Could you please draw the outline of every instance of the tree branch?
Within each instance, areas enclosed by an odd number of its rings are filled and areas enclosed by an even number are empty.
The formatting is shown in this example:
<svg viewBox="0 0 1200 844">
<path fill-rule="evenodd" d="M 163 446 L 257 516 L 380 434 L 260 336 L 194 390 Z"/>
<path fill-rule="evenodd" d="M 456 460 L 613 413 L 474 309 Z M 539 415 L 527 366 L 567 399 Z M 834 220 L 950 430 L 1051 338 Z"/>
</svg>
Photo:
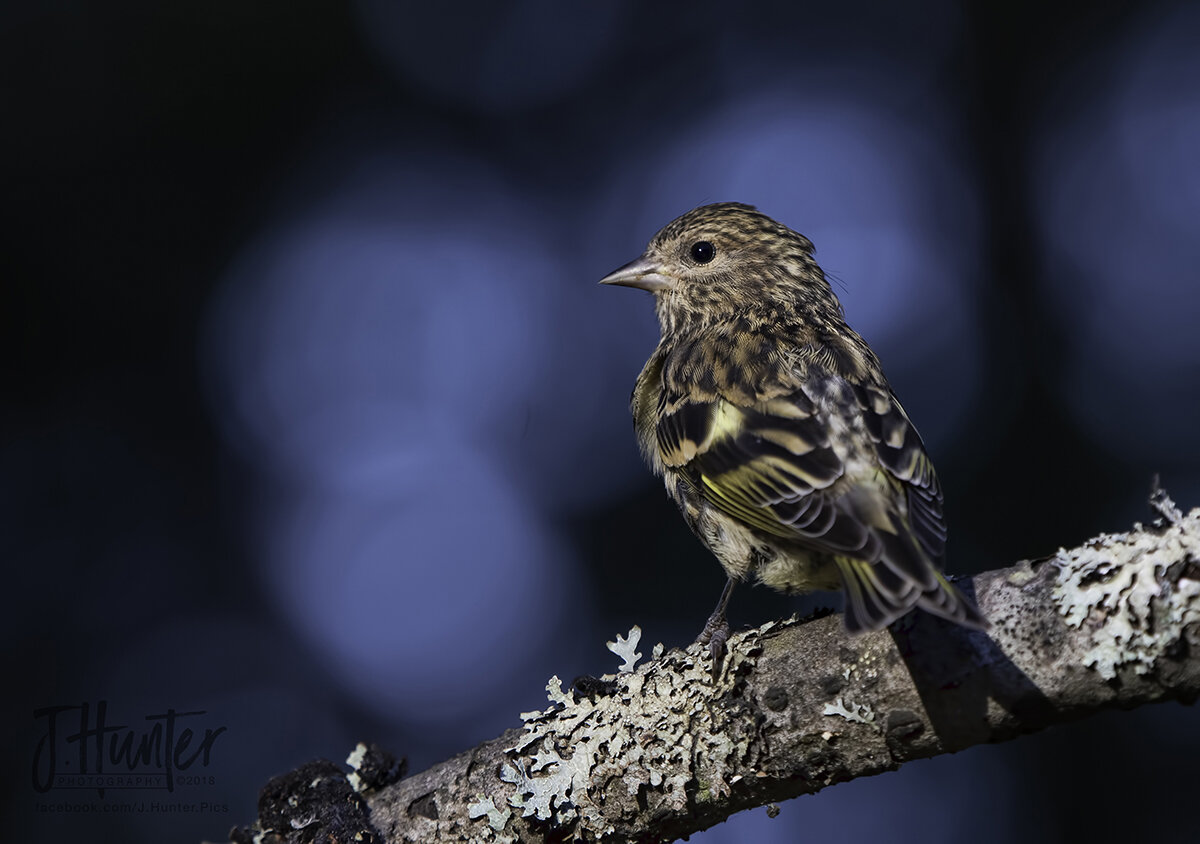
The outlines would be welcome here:
<svg viewBox="0 0 1200 844">
<path fill-rule="evenodd" d="M 668 841 L 712 826 L 738 811 L 813 792 L 838 782 L 892 770 L 908 761 L 1009 738 L 1106 709 L 1169 700 L 1192 702 L 1200 695 L 1200 508 L 1183 517 L 1163 494 L 1151 500 L 1162 517 L 1157 525 L 1100 537 L 1049 558 L 985 573 L 959 584 L 974 593 L 993 625 L 988 633 L 972 632 L 921 613 L 912 613 L 884 632 L 848 637 L 838 616 L 774 623 L 730 637 L 725 667 L 715 682 L 702 649 L 675 650 L 614 678 L 591 699 L 560 690 L 557 677 L 547 686 L 552 704 L 545 712 L 523 714 L 525 726 L 397 783 L 358 783 L 365 796 L 353 793 L 367 840 L 392 842 L 617 840 Z M 287 841 L 291 832 L 260 802 L 259 831 L 273 825 Z"/>
</svg>

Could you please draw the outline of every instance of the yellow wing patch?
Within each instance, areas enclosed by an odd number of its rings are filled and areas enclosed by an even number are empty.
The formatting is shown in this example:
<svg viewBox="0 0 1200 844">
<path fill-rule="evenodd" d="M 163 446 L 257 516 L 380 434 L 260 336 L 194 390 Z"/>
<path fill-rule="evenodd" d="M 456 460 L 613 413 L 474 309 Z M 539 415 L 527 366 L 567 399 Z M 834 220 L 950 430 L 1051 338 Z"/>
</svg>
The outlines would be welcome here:
<svg viewBox="0 0 1200 844">
<path fill-rule="evenodd" d="M 656 432 L 663 464 L 684 474 L 714 506 L 758 529 L 784 537 L 797 537 L 798 528 L 776 509 L 781 504 L 794 513 L 798 504 L 815 490 L 825 489 L 840 477 L 844 469 L 829 444 L 827 431 L 814 415 L 810 400 L 800 393 L 791 402 L 778 398 L 750 407 L 741 407 L 722 399 L 700 403 L 681 400 L 664 406 Z"/>
</svg>

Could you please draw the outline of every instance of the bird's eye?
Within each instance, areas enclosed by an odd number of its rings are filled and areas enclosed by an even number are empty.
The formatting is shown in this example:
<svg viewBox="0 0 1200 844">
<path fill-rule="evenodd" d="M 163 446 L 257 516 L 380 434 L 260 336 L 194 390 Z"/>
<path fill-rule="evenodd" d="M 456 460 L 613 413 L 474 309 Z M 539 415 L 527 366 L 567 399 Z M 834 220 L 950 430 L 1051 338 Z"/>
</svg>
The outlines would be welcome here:
<svg viewBox="0 0 1200 844">
<path fill-rule="evenodd" d="M 712 243 L 707 241 L 699 241 L 690 246 L 690 256 L 697 264 L 706 264 L 712 261 L 715 256 L 715 249 Z"/>
</svg>

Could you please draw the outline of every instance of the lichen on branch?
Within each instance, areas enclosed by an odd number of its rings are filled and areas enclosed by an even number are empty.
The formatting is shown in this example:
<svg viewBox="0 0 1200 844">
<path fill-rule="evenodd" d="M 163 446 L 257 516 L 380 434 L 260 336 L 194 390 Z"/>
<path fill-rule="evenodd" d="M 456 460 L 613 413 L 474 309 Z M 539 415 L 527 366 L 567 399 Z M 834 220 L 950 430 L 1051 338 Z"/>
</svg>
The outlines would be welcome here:
<svg viewBox="0 0 1200 844">
<path fill-rule="evenodd" d="M 669 841 L 708 827 L 738 811 L 821 790 L 828 785 L 897 768 L 906 761 L 1009 738 L 1117 705 L 1125 707 L 1165 700 L 1194 701 L 1200 693 L 1200 509 L 1185 516 L 1159 501 L 1160 522 L 1119 534 L 1102 535 L 1072 549 L 961 581 L 994 624 L 988 632 L 973 631 L 915 612 L 883 631 L 849 638 L 837 616 L 771 623 L 731 636 L 723 669 L 714 680 L 707 649 L 654 650 L 651 660 L 635 666 L 640 629 L 611 644 L 624 661 L 623 669 L 594 682 L 588 694 L 565 690 L 556 676 L 547 684 L 548 708 L 522 715 L 524 726 L 414 776 L 366 793 L 372 831 L 387 842 L 450 841 Z"/>
</svg>

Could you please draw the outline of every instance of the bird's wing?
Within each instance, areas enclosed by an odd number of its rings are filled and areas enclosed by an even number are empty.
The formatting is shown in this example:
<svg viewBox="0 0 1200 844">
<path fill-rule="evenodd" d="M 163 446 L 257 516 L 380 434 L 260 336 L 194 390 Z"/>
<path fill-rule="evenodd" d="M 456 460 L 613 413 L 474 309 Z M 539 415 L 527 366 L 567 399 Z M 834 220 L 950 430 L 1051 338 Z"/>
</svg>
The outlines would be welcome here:
<svg viewBox="0 0 1200 844">
<path fill-rule="evenodd" d="M 906 498 L 908 519 L 912 530 L 923 551 L 935 564 L 939 564 L 944 555 L 947 534 L 943 512 L 943 495 L 935 470 L 919 435 L 900 403 L 889 390 L 875 386 L 854 386 L 855 396 L 866 430 L 874 444 L 878 461 L 898 483 Z"/>
<path fill-rule="evenodd" d="M 833 556 L 847 590 L 847 626 L 853 629 L 879 629 L 919 602 L 933 611 L 962 621 L 961 596 L 946 593 L 937 569 L 945 543 L 941 490 L 918 434 L 897 401 L 887 389 L 853 386 L 836 374 L 812 381 L 825 384 L 823 395 L 836 395 L 835 400 L 816 401 L 805 388 L 745 407 L 718 396 L 704 402 L 662 394 L 655 434 L 662 465 L 683 474 L 701 496 L 724 513 L 760 531 Z M 830 431 L 860 431 L 861 448 L 842 449 L 843 459 L 830 442 Z"/>
<path fill-rule="evenodd" d="M 683 397 L 674 401 L 665 395 L 658 415 L 657 442 L 663 465 L 684 475 L 704 498 L 723 512 L 769 534 L 828 551 L 861 552 L 870 540 L 866 526 L 837 504 L 841 496 L 830 489 L 846 474 L 847 467 L 830 442 L 831 421 L 803 388 L 790 393 L 744 407 L 718 395 L 707 402 Z"/>
</svg>

